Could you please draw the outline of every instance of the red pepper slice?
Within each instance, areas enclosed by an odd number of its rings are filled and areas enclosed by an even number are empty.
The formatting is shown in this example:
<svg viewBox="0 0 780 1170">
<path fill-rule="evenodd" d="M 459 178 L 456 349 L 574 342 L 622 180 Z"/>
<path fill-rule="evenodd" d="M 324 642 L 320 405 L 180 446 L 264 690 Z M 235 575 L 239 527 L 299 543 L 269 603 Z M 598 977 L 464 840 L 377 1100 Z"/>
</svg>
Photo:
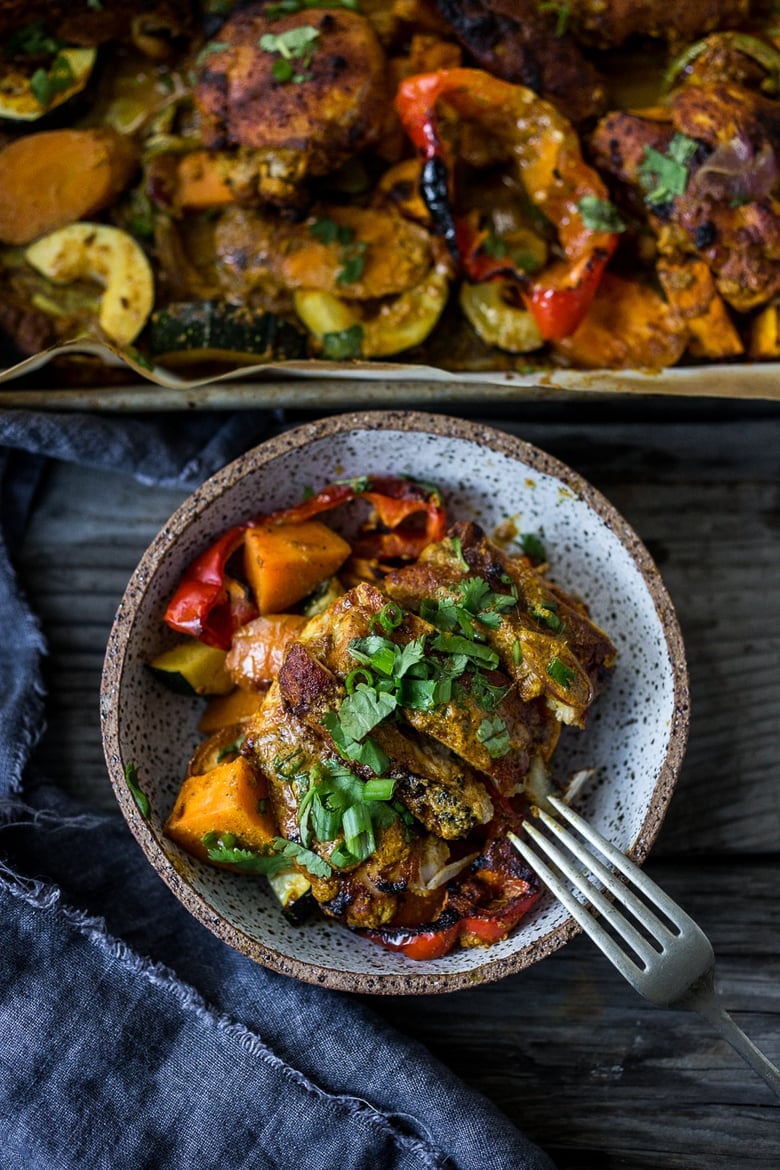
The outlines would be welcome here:
<svg viewBox="0 0 780 1170">
<path fill-rule="evenodd" d="M 165 622 L 176 631 L 196 637 L 207 644 L 223 649 L 229 648 L 234 629 L 257 616 L 257 610 L 248 601 L 242 605 L 240 592 L 230 588 L 225 568 L 231 556 L 242 546 L 246 525 L 239 525 L 230 529 L 196 559 L 185 572 L 164 615 Z"/>
<path fill-rule="evenodd" d="M 468 946 L 494 944 L 507 936 L 540 898 L 542 890 L 540 882 L 524 863 L 505 837 L 501 836 L 490 841 L 481 857 L 474 864 L 476 871 L 467 873 L 462 881 L 456 880 L 448 890 L 447 899 L 441 913 L 436 921 L 415 927 L 386 927 L 374 930 L 360 930 L 356 932 L 386 949 L 399 952 L 413 959 L 437 959 L 449 953 L 458 942 Z M 504 827 L 510 822 L 517 828 L 519 821 L 517 815 L 501 810 L 495 825 Z"/>
<path fill-rule="evenodd" d="M 606 267 L 615 247 L 615 241 L 603 248 L 594 250 L 562 273 L 561 283 L 556 285 L 550 279 L 549 273 L 545 283 L 532 283 L 527 303 L 543 338 L 547 340 L 562 339 L 574 333 L 583 320 L 593 300 Z"/>
<path fill-rule="evenodd" d="M 415 559 L 426 545 L 442 539 L 446 530 L 446 513 L 438 493 L 415 482 L 401 477 L 380 476 L 369 478 L 367 486 L 362 486 L 362 481 L 331 485 L 299 504 L 256 519 L 253 523 L 273 521 L 289 523 L 300 522 L 354 499 L 363 498 L 372 503 L 382 524 L 389 532 L 363 530 L 353 542 L 353 550 L 357 556 L 382 560 L 404 558 Z M 418 529 L 402 529 L 409 517 L 424 513 L 425 525 Z"/>
<path fill-rule="evenodd" d="M 518 280 L 529 308 L 544 340 L 559 339 L 573 332 L 586 314 L 618 239 L 615 233 L 587 229 L 579 205 L 585 195 L 607 201 L 607 191 L 599 176 L 583 160 L 576 130 L 555 108 L 528 89 L 505 82 L 481 70 L 458 68 L 409 77 L 401 81 L 395 103 L 401 122 L 425 163 L 421 192 L 437 230 L 458 254 L 465 275 L 476 282 L 509 275 Z M 494 261 L 478 249 L 463 223 L 453 221 L 445 148 L 438 129 L 436 107 L 443 98 L 463 119 L 482 125 L 492 138 L 504 143 L 530 198 L 556 227 L 565 259 L 562 275 L 552 265 L 533 280 L 506 261 Z M 424 178 L 434 162 L 438 162 L 437 181 L 434 186 Z"/>
<path fill-rule="evenodd" d="M 231 581 L 226 572 L 227 562 L 241 547 L 246 529 L 261 523 L 298 523 L 356 498 L 365 498 L 374 506 L 381 524 L 390 531 L 366 531 L 352 544 L 357 554 L 378 559 L 415 558 L 426 544 L 442 539 L 446 529 L 446 513 L 437 492 L 400 477 L 373 477 L 369 480 L 330 485 L 312 497 L 292 507 L 261 515 L 226 532 L 189 566 L 167 608 L 164 619 L 175 631 L 196 637 L 208 644 L 224 649 L 229 649 L 234 631 L 257 615 L 257 609 L 239 582 Z M 425 524 L 418 528 L 404 528 L 405 521 L 418 514 L 424 514 Z"/>
</svg>

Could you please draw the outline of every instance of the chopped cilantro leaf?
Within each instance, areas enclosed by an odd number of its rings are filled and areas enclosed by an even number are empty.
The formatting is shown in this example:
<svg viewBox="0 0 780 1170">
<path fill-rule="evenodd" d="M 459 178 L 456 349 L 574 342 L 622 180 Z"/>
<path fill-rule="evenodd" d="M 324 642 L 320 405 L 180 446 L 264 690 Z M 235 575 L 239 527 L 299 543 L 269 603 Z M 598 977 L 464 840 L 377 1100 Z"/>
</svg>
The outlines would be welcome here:
<svg viewBox="0 0 780 1170">
<path fill-rule="evenodd" d="M 499 716 L 492 719 L 487 718 L 483 720 L 477 730 L 476 737 L 486 748 L 491 759 L 500 758 L 507 754 L 511 745 L 505 722 Z"/>
<path fill-rule="evenodd" d="M 228 864 L 244 872 L 266 875 L 272 875 L 290 867 L 288 863 L 275 852 L 266 854 L 239 846 L 235 834 L 212 831 L 205 834 L 201 840 L 210 860 L 222 864 Z"/>
<path fill-rule="evenodd" d="M 134 763 L 128 763 L 125 767 L 125 780 L 129 790 L 142 816 L 147 820 L 150 814 L 150 802 L 148 797 L 139 786 L 136 767 Z"/>
<path fill-rule="evenodd" d="M 569 690 L 573 679 L 575 676 L 575 671 L 569 667 L 558 657 L 553 657 L 547 667 L 547 673 L 563 690 Z"/>
<path fill-rule="evenodd" d="M 338 361 L 349 358 L 358 358 L 362 355 L 363 329 L 360 324 L 355 324 L 342 331 L 325 333 L 322 338 L 323 350 L 323 356 L 329 359 Z"/>
<path fill-rule="evenodd" d="M 538 604 L 530 605 L 528 611 L 530 616 L 543 624 L 549 629 L 554 632 L 560 633 L 564 631 L 565 627 L 565 623 L 556 612 L 557 608 L 557 604 L 552 601 L 548 601 Z"/>
<path fill-rule="evenodd" d="M 520 543 L 524 553 L 535 564 L 544 563 L 547 558 L 546 549 L 540 537 L 532 533 L 525 533 L 520 536 Z"/>
<path fill-rule="evenodd" d="M 683 195 L 686 189 L 689 175 L 688 164 L 700 146 L 696 141 L 680 133 L 675 133 L 670 142 L 666 154 L 662 154 L 652 147 L 646 146 L 637 169 L 641 184 L 646 192 L 645 201 L 650 205 L 665 203 L 676 196 Z"/>
<path fill-rule="evenodd" d="M 577 206 L 585 227 L 592 231 L 599 231 L 619 233 L 625 231 L 626 226 L 617 209 L 611 202 L 592 195 L 586 195 L 581 198 Z"/>
<path fill-rule="evenodd" d="M 556 16 L 554 35 L 559 38 L 565 34 L 568 28 L 571 15 L 571 10 L 569 5 L 551 0 L 544 0 L 537 5 L 540 12 L 549 12 Z"/>
</svg>

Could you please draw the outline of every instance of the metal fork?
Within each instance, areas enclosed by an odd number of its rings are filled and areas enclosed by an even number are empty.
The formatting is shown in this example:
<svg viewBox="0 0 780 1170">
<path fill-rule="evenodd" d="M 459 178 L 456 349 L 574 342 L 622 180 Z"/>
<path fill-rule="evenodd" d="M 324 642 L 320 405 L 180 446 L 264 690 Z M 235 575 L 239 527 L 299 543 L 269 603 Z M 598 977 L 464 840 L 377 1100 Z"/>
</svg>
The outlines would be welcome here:
<svg viewBox="0 0 780 1170">
<path fill-rule="evenodd" d="M 524 832 L 556 868 L 557 874 L 526 841 L 509 831 L 508 836 L 517 850 L 628 982 L 656 1006 L 697 1011 L 711 1023 L 775 1093 L 780 1097 L 780 1072 L 735 1023 L 718 1002 L 714 985 L 714 953 L 711 943 L 696 923 L 654 881 L 561 800 L 552 796 L 547 799 L 555 812 L 575 830 L 579 837 L 544 810 L 534 810 L 551 835 L 545 835 L 534 824 L 524 821 Z M 595 856 L 580 838 L 597 849 L 625 882 Z M 567 885 L 568 880 L 591 905 L 585 905 Z M 585 868 L 578 867 L 564 850 L 568 850 Z M 599 883 L 613 896 L 612 900 L 595 883 Z"/>
</svg>

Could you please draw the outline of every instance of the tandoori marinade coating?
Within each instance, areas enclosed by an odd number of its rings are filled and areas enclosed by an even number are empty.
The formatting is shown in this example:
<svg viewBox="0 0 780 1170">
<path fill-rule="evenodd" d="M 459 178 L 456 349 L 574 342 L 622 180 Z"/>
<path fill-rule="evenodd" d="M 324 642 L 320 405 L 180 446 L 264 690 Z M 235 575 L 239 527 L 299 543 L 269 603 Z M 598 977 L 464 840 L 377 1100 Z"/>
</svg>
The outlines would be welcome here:
<svg viewBox="0 0 780 1170">
<path fill-rule="evenodd" d="M 256 680 L 262 692 L 249 716 L 211 736 L 212 748 L 201 749 L 200 768 L 231 756 L 255 769 L 265 817 L 270 809 L 279 836 L 259 849 L 259 872 L 283 864 L 301 880 L 321 912 L 382 945 L 416 958 L 435 958 L 457 945 L 488 945 L 506 936 L 539 896 L 540 886 L 504 839 L 508 828 L 517 828 L 530 804 L 550 788 L 554 754 L 562 722 L 584 727 L 590 707 L 614 667 L 615 650 L 606 634 L 590 620 L 584 603 L 554 586 L 526 554 L 506 552 L 477 525 L 456 523 L 445 532 L 423 514 L 426 489 L 409 494 L 409 512 L 385 502 L 384 514 L 394 527 L 373 529 L 370 515 L 352 539 L 353 557 L 339 570 L 344 579 L 364 578 L 334 590 L 290 634 L 271 677 Z M 391 499 L 375 492 L 393 480 L 357 482 L 347 495 L 330 489 L 279 515 L 284 531 L 343 499 Z M 266 823 L 251 819 L 246 833 L 221 834 L 217 801 L 213 821 L 202 840 L 212 846 L 207 856 L 216 863 L 248 865 L 235 850 L 254 846 Z M 189 777 L 165 829 L 187 848 L 187 800 L 199 811 L 212 799 L 197 797 L 197 786 L 209 784 L 209 774 Z"/>
</svg>

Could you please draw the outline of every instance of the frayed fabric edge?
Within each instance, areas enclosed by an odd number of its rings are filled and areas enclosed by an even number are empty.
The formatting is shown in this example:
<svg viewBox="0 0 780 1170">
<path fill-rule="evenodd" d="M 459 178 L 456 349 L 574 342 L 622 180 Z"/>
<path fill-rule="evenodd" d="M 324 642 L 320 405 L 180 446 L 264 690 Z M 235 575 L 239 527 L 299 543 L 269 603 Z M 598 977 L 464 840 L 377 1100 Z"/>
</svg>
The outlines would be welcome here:
<svg viewBox="0 0 780 1170">
<path fill-rule="evenodd" d="M 301 1089 L 317 1098 L 337 1104 L 355 1121 L 379 1128 L 401 1148 L 419 1158 L 428 1170 L 449 1170 L 453 1163 L 446 1153 L 400 1131 L 390 1118 L 369 1102 L 360 1098 L 331 1093 L 311 1081 L 299 1070 L 286 1063 L 254 1032 L 238 1021 L 212 1008 L 195 988 L 181 981 L 172 969 L 139 954 L 123 941 L 110 935 L 103 920 L 66 904 L 59 887 L 18 873 L 0 860 L 0 887 L 35 910 L 57 914 L 69 927 L 77 931 L 112 960 L 121 963 L 131 973 L 170 995 L 184 1011 L 192 1011 L 200 1021 L 213 1026 L 240 1046 L 245 1052 L 279 1070 Z"/>
</svg>

